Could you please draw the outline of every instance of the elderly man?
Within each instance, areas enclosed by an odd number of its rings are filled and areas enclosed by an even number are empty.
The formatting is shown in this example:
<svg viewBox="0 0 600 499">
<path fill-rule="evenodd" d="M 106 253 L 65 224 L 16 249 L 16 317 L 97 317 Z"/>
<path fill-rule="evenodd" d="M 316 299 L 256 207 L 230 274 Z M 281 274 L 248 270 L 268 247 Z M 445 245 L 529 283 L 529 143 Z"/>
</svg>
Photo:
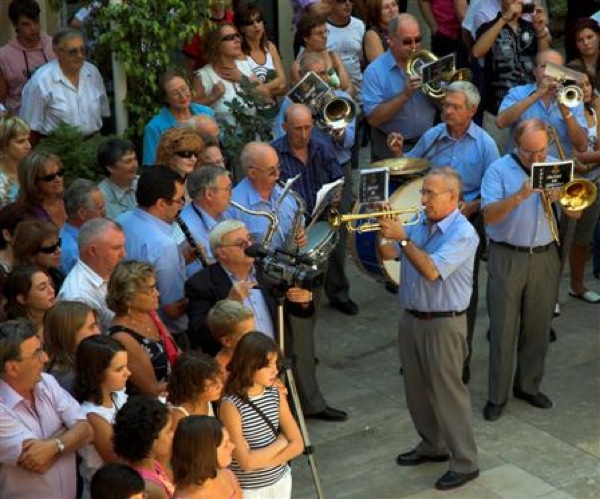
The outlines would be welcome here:
<svg viewBox="0 0 600 499">
<path fill-rule="evenodd" d="M 229 172 L 220 166 L 212 165 L 206 165 L 190 174 L 186 181 L 187 190 L 191 200 L 183 209 L 180 215 L 195 241 L 196 245 L 201 248 L 208 263 L 212 263 L 214 259 L 209 244 L 209 235 L 211 230 L 221 221 L 230 217 L 227 213 L 231 196 L 232 183 Z M 188 278 L 192 276 L 202 268 L 202 263 L 196 260 L 186 265 L 186 274 Z"/>
<path fill-rule="evenodd" d="M 272 146 L 277 152 L 279 159 L 281 175 L 284 180 L 301 175 L 294 185 L 294 189 L 304 201 L 308 218 L 312 215 L 316 202 L 316 196 L 318 191 L 324 184 L 332 182 L 340 178 L 343 174 L 340 166 L 327 142 L 312 133 L 313 119 L 310 109 L 302 104 L 294 104 L 287 109 L 283 126 L 286 134 L 273 142 Z M 359 306 L 349 298 L 349 283 L 345 273 L 345 256 L 346 251 L 344 238 L 340 238 L 340 242 L 329 258 L 327 276 L 325 286 L 325 291 L 333 307 L 348 315 L 357 315 Z"/>
<path fill-rule="evenodd" d="M 70 185 L 65 194 L 64 200 L 65 208 L 67 215 L 67 221 L 60 231 L 61 241 L 61 269 L 67 275 L 76 263 L 79 257 L 78 242 L 77 240 L 80 227 L 87 221 L 99 217 L 106 217 L 106 212 L 103 194 L 97 185 L 92 181 L 85 179 L 77 179 Z"/>
<path fill-rule="evenodd" d="M 19 115 L 28 122 L 32 130 L 38 134 L 44 136 L 50 133 L 62 123 L 66 123 L 75 127 L 86 137 L 99 132 L 102 126 L 102 118 L 110 115 L 108 100 L 103 80 L 97 68 L 85 60 L 86 50 L 82 32 L 68 28 L 57 32 L 53 38 L 53 48 L 57 55 L 57 59 L 48 63 L 39 69 L 25 86 L 23 90 L 23 103 Z"/>
<path fill-rule="evenodd" d="M 67 276 L 60 290 L 58 298 L 62 300 L 75 300 L 82 301 L 88 304 L 98 312 L 101 325 L 103 330 L 107 330 L 115 314 L 106 305 L 107 282 L 114 268 L 125 257 L 125 238 L 121 226 L 115 222 L 105 218 L 94 218 L 83 224 L 79 231 L 78 240 L 79 259 Z"/>
<path fill-rule="evenodd" d="M 483 215 L 490 244 L 488 262 L 488 306 L 490 318 L 489 389 L 488 401 L 484 409 L 484 418 L 493 422 L 499 418 L 508 399 L 512 379 L 513 395 L 539 408 L 552 408 L 552 401 L 540 391 L 548 345 L 548 334 L 559 283 L 559 257 L 550 222 L 554 215 L 552 208 L 545 213 L 542 193 L 532 190 L 529 182 L 532 163 L 545 161 L 549 142 L 548 127 L 539 119 L 521 121 L 515 130 L 516 153 L 504 156 L 490 165 L 484 176 L 481 190 Z M 563 210 L 563 214 L 576 219 L 581 213 Z M 517 364 L 516 372 L 512 369 L 516 350 Z"/>
<path fill-rule="evenodd" d="M 22 90 L 24 86 L 38 68 L 50 60 L 55 59 L 55 55 L 52 46 L 52 38 L 44 32 L 40 31 L 40 8 L 36 0 L 11 0 L 8 9 L 8 14 L 14 29 L 16 36 L 0 49 L 0 104 L 4 103 L 10 115 L 18 115 L 21 105 Z"/>
<path fill-rule="evenodd" d="M 436 112 L 434 104 L 419 89 L 422 82 L 419 76 L 409 78 L 406 72 L 408 59 L 413 52 L 421 48 L 422 34 L 417 20 L 409 14 L 402 14 L 392 19 L 389 25 L 389 49 L 368 66 L 363 75 L 363 107 L 368 122 L 372 128 L 372 160 L 380 160 L 394 156 L 387 144 L 387 135 L 392 132 L 400 132 L 404 137 L 405 146 L 413 146 L 423 134 L 432 126 Z"/>
<path fill-rule="evenodd" d="M 470 377 L 469 364 L 478 303 L 478 289 L 479 261 L 485 242 L 483 222 L 480 212 L 480 192 L 483 176 L 488 166 L 499 157 L 498 148 L 490 135 L 472 121 L 480 102 L 480 94 L 472 83 L 459 81 L 449 85 L 442 109 L 442 123 L 432 128 L 425 133 L 411 151 L 407 153 L 407 157 L 426 158 L 431 162 L 432 169 L 448 165 L 460 174 L 462 181 L 462 187 L 460 208 L 463 215 L 468 218 L 478 233 L 480 241 L 475 259 L 473 292 L 467 313 L 468 334 L 467 339 L 469 353 L 465 361 L 463 380 L 468 381 Z"/>
<path fill-rule="evenodd" d="M 400 357 L 404 371 L 404 383 L 408 408 L 421 441 L 414 449 L 397 457 L 397 465 L 404 466 L 451 460 L 449 470 L 435 484 L 437 489 L 446 490 L 458 487 L 478 476 L 477 451 L 474 439 L 469 393 L 460 376 L 467 351 L 466 339 L 467 329 L 465 313 L 470 301 L 474 260 L 479 238 L 474 229 L 458 208 L 461 192 L 460 176 L 452 168 L 442 167 L 433 170 L 425 177 L 421 194 L 425 221 L 405 228 L 395 219 L 381 219 L 382 229 L 381 252 L 385 259 L 401 257 L 401 273 L 399 293 L 400 303 L 405 309 L 400 318 L 398 333 Z"/>
<path fill-rule="evenodd" d="M 238 220 L 227 220 L 218 224 L 210 234 L 210 246 L 217 263 L 204 269 L 186 282 L 186 294 L 189 299 L 190 337 L 192 345 L 200 346 L 205 352 L 214 355 L 221 347 L 212 336 L 207 326 L 206 320 L 209 310 L 218 300 L 231 299 L 242 302 L 245 306 L 253 311 L 257 330 L 277 340 L 276 305 L 275 300 L 265 292 L 264 287 L 258 288 L 253 258 L 245 255 L 244 250 L 253 243 L 245 224 Z M 328 421 L 344 421 L 347 417 L 346 413 L 327 406 L 316 379 L 315 364 L 314 341 L 303 339 L 292 338 L 286 342 L 288 348 L 287 355 L 293 359 L 292 366 L 297 377 L 299 395 L 305 416 Z M 311 301 L 311 295 L 308 291 L 292 287 L 286 294 L 286 301 L 284 308 L 286 315 L 286 322 L 291 319 L 311 321 L 315 311 Z M 297 350 L 299 344 L 303 345 L 303 349 Z M 292 352 L 288 349 L 292 344 Z"/>
<path fill-rule="evenodd" d="M 145 170 L 139 180 L 136 195 L 138 207 L 121 215 L 117 219 L 122 226 L 126 239 L 127 259 L 145 261 L 153 265 L 155 269 L 157 285 L 160 295 L 160 303 L 159 314 L 177 340 L 185 345 L 185 337 L 181 335 L 187 330 L 187 302 L 184 291 L 185 277 L 185 262 L 184 257 L 172 234 L 171 226 L 185 202 L 183 180 L 177 172 L 168 167 L 157 165 Z"/>
<path fill-rule="evenodd" d="M 0 324 L 0 450 L 0 489 L 3 497 L 14 499 L 40 497 L 55 499 L 75 499 L 77 495 L 76 451 L 93 439 L 93 431 L 77 401 L 57 383 L 54 377 L 43 372 L 48 358 L 37 335 L 35 326 L 28 321 L 13 320 Z"/>
<path fill-rule="evenodd" d="M 513 87 L 504 98 L 500 106 L 496 124 L 501 128 L 511 127 L 511 135 L 519 123 L 526 119 L 538 118 L 555 129 L 568 157 L 572 157 L 573 149 L 579 152 L 587 151 L 587 125 L 583 108 L 583 102 L 571 109 L 557 102 L 557 90 L 560 88 L 555 79 L 545 76 L 545 70 L 548 63 L 563 65 L 563 59 L 561 54 L 553 50 L 546 50 L 539 53 L 536 60 L 537 64 L 534 71 L 535 83 L 527 84 Z M 552 156 L 559 157 L 556 143 L 552 143 L 549 152 Z M 514 147 L 512 136 L 507 145 L 507 151 L 512 151 Z"/>
</svg>

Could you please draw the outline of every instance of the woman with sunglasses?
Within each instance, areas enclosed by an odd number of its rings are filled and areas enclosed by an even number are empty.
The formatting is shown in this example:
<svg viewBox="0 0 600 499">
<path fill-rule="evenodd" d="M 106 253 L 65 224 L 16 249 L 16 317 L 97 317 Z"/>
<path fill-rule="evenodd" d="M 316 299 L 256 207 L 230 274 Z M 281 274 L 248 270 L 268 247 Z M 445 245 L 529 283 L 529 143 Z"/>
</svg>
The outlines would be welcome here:
<svg viewBox="0 0 600 499">
<path fill-rule="evenodd" d="M 17 167 L 20 161 L 24 159 L 31 151 L 31 144 L 29 140 L 30 134 L 30 129 L 26 122 L 17 117 L 5 117 L 0 120 L 0 207 L 15 201 L 19 191 L 19 184 L 17 178 Z"/>
<path fill-rule="evenodd" d="M 396 0 L 366 0 L 363 7 L 364 15 L 364 19 L 367 29 L 363 41 L 363 48 L 367 65 L 389 48 L 388 42 L 389 36 L 388 27 L 389 23 L 399 12 L 398 4 Z"/>
<path fill-rule="evenodd" d="M 17 168 L 17 178 L 20 188 L 17 202 L 31 211 L 33 217 L 52 223 L 59 229 L 63 226 L 67 218 L 63 200 L 64 192 L 64 180 L 65 170 L 59 158 L 55 155 L 37 151 L 33 151 L 20 162 Z"/>
<path fill-rule="evenodd" d="M 193 85 L 195 96 L 195 101 L 209 106 L 214 110 L 216 119 L 220 123 L 233 123 L 229 108 L 225 103 L 236 98 L 240 89 L 240 83 L 244 75 L 252 81 L 257 81 L 256 77 L 252 72 L 247 60 L 241 60 L 242 53 L 241 46 L 241 37 L 234 25 L 230 23 L 224 23 L 206 33 L 203 41 L 206 57 L 209 63 L 197 71 L 194 78 Z M 263 85 L 259 85 L 257 91 L 264 94 Z"/>
<path fill-rule="evenodd" d="M 157 156 L 156 163 L 167 166 L 178 172 L 184 178 L 190 174 L 197 168 L 199 159 L 203 150 L 203 141 L 199 134 L 193 130 L 184 128 L 173 128 L 166 131 L 161 138 L 157 150 Z"/>
<path fill-rule="evenodd" d="M 38 265 L 41 268 L 51 277 L 55 291 L 58 292 L 64 280 L 65 276 L 59 268 L 61 260 L 61 239 L 59 236 L 59 232 L 55 225 L 42 220 L 28 219 L 20 223 L 16 228 L 13 240 L 13 252 L 16 263 L 22 264 L 27 263 Z"/>
<path fill-rule="evenodd" d="M 276 97 L 284 95 L 287 91 L 285 74 L 277 47 L 267 39 L 263 12 L 259 7 L 253 4 L 242 4 L 235 12 L 234 22 L 242 38 L 241 48 L 252 71 L 263 85 L 260 87 L 264 93 L 265 104 L 258 112 L 272 124 L 278 113 L 278 109 Z"/>
</svg>

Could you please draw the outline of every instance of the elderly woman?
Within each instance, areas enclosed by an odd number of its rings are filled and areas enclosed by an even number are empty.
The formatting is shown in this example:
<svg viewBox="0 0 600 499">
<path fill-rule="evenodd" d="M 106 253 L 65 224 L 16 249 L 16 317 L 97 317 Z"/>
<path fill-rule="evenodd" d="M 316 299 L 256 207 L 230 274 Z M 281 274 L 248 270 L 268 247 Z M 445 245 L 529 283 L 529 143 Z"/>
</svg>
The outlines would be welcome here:
<svg viewBox="0 0 600 499">
<path fill-rule="evenodd" d="M 184 77 L 178 71 L 167 71 L 159 80 L 160 99 L 164 104 L 158 114 L 154 116 L 145 128 L 143 140 L 143 165 L 155 164 L 157 146 L 163 133 L 173 127 L 189 126 L 193 127 L 193 116 L 205 114 L 204 115 L 214 116 L 213 110 L 206 106 L 193 102 L 190 88 Z"/>
<path fill-rule="evenodd" d="M 41 220 L 28 219 L 21 222 L 16 228 L 13 240 L 13 255 L 16 262 L 22 264 L 28 263 L 37 265 L 45 271 L 51 277 L 54 289 L 58 292 L 64 280 L 65 276 L 59 268 L 61 260 L 61 242 L 58 229 L 51 223 Z"/>
<path fill-rule="evenodd" d="M 591 76 L 594 81 L 596 90 L 600 84 L 600 27 L 596 21 L 590 18 L 582 18 L 575 22 L 572 30 L 569 34 L 577 55 L 575 59 L 568 64 L 581 71 L 585 71 Z"/>
<path fill-rule="evenodd" d="M 327 23 L 327 18 L 323 16 L 306 13 L 300 19 L 297 29 L 298 35 L 304 48 L 292 66 L 291 75 L 292 84 L 298 83 L 300 76 L 300 71 L 299 58 L 305 53 L 316 53 L 322 58 L 326 65 L 328 77 L 327 83 L 333 88 L 342 90 L 351 95 L 353 94 L 353 87 L 346 69 L 339 55 L 332 51 L 327 51 L 327 38 L 328 34 Z"/>
<path fill-rule="evenodd" d="M 20 161 L 26 157 L 31 151 L 30 134 L 30 129 L 26 122 L 17 117 L 5 117 L 0 119 L 0 207 L 16 200 L 19 190 L 19 184 L 17 178 L 17 167 Z"/>
<path fill-rule="evenodd" d="M 51 223 L 60 229 L 66 221 L 67 217 L 63 201 L 64 191 L 64 180 L 65 170 L 59 158 L 55 155 L 36 151 L 32 151 L 19 164 L 17 168 L 17 177 L 20 189 L 17 201 L 23 206 L 31 211 L 34 217 Z"/>
<path fill-rule="evenodd" d="M 193 84 L 196 101 L 209 106 L 214 110 L 217 121 L 221 123 L 231 122 L 230 109 L 225 103 L 236 98 L 239 90 L 242 76 L 246 76 L 253 81 L 257 81 L 255 76 L 252 72 L 247 60 L 241 60 L 242 53 L 241 46 L 241 36 L 233 24 L 225 23 L 206 33 L 204 40 L 205 53 L 209 63 L 195 73 Z M 259 85 L 257 91 L 265 93 L 264 85 Z"/>
<path fill-rule="evenodd" d="M 389 23 L 399 12 L 398 4 L 396 0 L 366 0 L 364 7 L 364 18 L 367 29 L 363 41 L 364 53 L 367 65 L 388 49 L 388 36 L 389 38 L 388 27 Z"/>
<path fill-rule="evenodd" d="M 207 137 L 204 141 L 204 148 L 199 159 L 198 166 L 214 165 L 222 167 L 226 167 L 225 159 L 223 155 L 218 141 L 212 137 Z"/>
<path fill-rule="evenodd" d="M 122 343 L 128 352 L 128 366 L 131 373 L 128 383 L 128 392 L 155 396 L 164 395 L 173 366 L 179 354 L 178 348 L 170 334 L 156 313 L 159 305 L 155 274 L 152 266 L 144 262 L 135 261 L 119 262 L 109 279 L 106 302 L 109 308 L 115 312 L 113 323 L 109 330 L 109 334 Z"/>
<path fill-rule="evenodd" d="M 179 173 L 184 178 L 193 172 L 197 166 L 202 153 L 204 144 L 198 133 L 191 129 L 173 128 L 164 133 L 158 145 L 156 163 L 168 166 Z"/>
</svg>

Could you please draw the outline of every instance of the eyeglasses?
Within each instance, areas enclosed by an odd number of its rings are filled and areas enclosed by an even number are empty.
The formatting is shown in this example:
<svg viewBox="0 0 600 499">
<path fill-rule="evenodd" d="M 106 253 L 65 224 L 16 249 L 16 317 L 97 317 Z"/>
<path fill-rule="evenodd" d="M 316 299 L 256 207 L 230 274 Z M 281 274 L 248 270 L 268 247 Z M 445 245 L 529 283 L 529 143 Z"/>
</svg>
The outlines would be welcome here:
<svg viewBox="0 0 600 499">
<path fill-rule="evenodd" d="M 337 0 L 335 1 L 339 4 L 348 3 L 346 2 L 350 3 L 353 3 L 353 0 Z"/>
<path fill-rule="evenodd" d="M 58 177 L 64 177 L 65 173 L 65 169 L 61 167 L 57 172 L 50 174 L 44 175 L 37 178 L 37 180 L 48 183 L 53 181 L 54 180 Z"/>
<path fill-rule="evenodd" d="M 280 170 L 280 165 L 278 164 L 274 166 L 267 169 L 261 169 L 257 167 L 253 166 L 248 167 L 267 175 L 268 176 L 273 176 L 277 175 Z"/>
<path fill-rule="evenodd" d="M 442 194 L 448 192 L 452 192 L 450 191 L 452 190 L 448 189 L 442 191 L 436 192 L 426 189 L 422 189 L 419 191 L 422 196 L 430 198 L 434 198 Z"/>
<path fill-rule="evenodd" d="M 213 187 L 210 189 L 217 191 L 221 190 L 229 192 L 231 192 L 233 188 L 233 185 L 231 184 L 226 187 Z"/>
<path fill-rule="evenodd" d="M 83 47 L 77 47 L 70 49 L 60 49 L 61 52 L 66 53 L 69 57 L 74 57 L 78 55 L 85 56 L 87 52 L 85 47 L 81 46 Z"/>
<path fill-rule="evenodd" d="M 548 145 L 547 145 L 541 149 L 532 151 L 532 150 L 525 149 L 519 146 L 517 146 L 517 147 L 522 154 L 526 156 L 532 156 L 544 154 L 546 153 L 548 149 Z"/>
<path fill-rule="evenodd" d="M 327 36 L 329 31 L 328 29 L 324 29 L 317 31 L 313 31 L 310 33 L 311 35 L 320 36 Z"/>
<path fill-rule="evenodd" d="M 186 97 L 190 94 L 190 90 L 189 87 L 185 86 L 178 89 L 175 89 L 168 93 L 173 98 L 182 97 Z"/>
<path fill-rule="evenodd" d="M 226 35 L 225 35 L 221 38 L 221 42 L 227 42 L 232 41 L 236 39 L 241 39 L 241 35 L 238 33 L 234 33 Z"/>
<path fill-rule="evenodd" d="M 41 346 L 36 349 L 33 353 L 25 357 L 20 356 L 20 358 L 16 360 L 19 362 L 23 362 L 35 358 L 40 361 L 44 359 L 45 353 L 43 346 L 42 344 Z"/>
<path fill-rule="evenodd" d="M 259 25 L 263 23 L 263 19 L 262 17 L 258 17 L 256 18 L 247 20 L 242 23 L 245 26 Z"/>
<path fill-rule="evenodd" d="M 156 281 L 155 283 L 150 285 L 144 286 L 140 286 L 140 291 L 142 291 L 144 293 L 151 294 L 159 291 L 158 290 L 158 289 Z"/>
<path fill-rule="evenodd" d="M 55 253 L 61 246 L 62 240 L 59 236 L 57 243 L 54 244 L 50 246 L 45 246 L 40 247 L 38 252 L 40 253 L 47 254 L 51 254 Z"/>
<path fill-rule="evenodd" d="M 220 244 L 219 247 L 237 247 L 241 249 L 242 250 L 244 250 L 254 244 L 255 240 L 253 236 L 249 235 L 248 235 L 247 239 L 239 241 L 235 243 L 225 244 Z"/>
<path fill-rule="evenodd" d="M 185 199 L 182 195 L 182 197 L 173 199 L 169 199 L 167 200 L 168 204 L 172 205 L 173 204 L 177 204 L 181 206 L 183 206 L 185 203 Z"/>
<path fill-rule="evenodd" d="M 191 159 L 193 155 L 196 159 L 198 158 L 200 154 L 196 151 L 187 150 L 183 150 L 181 151 L 176 151 L 174 154 L 179 157 L 185 159 Z"/>
<path fill-rule="evenodd" d="M 406 38 L 402 39 L 402 45 L 407 46 L 417 45 L 421 43 L 422 39 L 422 37 L 416 37 L 414 38 Z"/>
</svg>

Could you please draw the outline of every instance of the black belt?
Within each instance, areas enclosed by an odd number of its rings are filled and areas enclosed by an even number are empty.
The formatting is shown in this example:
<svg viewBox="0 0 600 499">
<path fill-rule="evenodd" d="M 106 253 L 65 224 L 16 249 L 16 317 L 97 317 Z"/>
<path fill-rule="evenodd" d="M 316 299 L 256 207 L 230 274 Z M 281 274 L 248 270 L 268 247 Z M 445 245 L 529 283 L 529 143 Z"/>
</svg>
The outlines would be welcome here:
<svg viewBox="0 0 600 499">
<path fill-rule="evenodd" d="M 439 318 L 457 317 L 465 314 L 467 310 L 459 311 L 440 311 L 424 312 L 415 310 L 407 309 L 406 312 L 421 320 L 429 320 Z"/>
<path fill-rule="evenodd" d="M 504 242 L 495 241 L 491 240 L 491 242 L 497 245 L 502 246 L 517 252 L 521 253 L 536 254 L 543 253 L 547 251 L 551 248 L 555 246 L 555 242 L 552 242 L 546 245 L 542 246 L 531 247 L 523 246 L 518 246 L 514 245 Z"/>
</svg>

